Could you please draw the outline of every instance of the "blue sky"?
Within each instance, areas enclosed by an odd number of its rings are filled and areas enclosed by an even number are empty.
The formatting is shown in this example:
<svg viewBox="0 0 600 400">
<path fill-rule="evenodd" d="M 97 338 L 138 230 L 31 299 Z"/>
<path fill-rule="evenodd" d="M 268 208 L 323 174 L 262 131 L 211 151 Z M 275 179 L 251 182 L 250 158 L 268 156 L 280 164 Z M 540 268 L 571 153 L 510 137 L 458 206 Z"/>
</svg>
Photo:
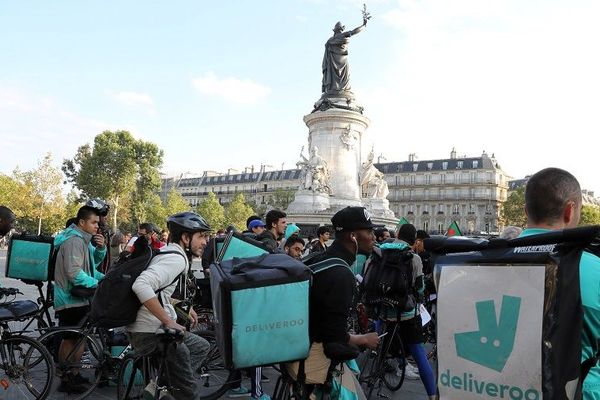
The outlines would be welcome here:
<svg viewBox="0 0 600 400">
<path fill-rule="evenodd" d="M 320 95 L 322 48 L 338 19 L 351 29 L 361 23 L 361 1 L 292 0 L 247 2 L 153 1 L 7 1 L 0 3 L 0 131 L 3 145 L 0 172 L 10 172 L 16 165 L 31 169 L 47 150 L 53 153 L 57 164 L 104 129 L 129 129 L 135 136 L 157 143 L 165 152 L 164 169 L 166 173 L 235 169 L 266 163 L 278 168 L 294 166 L 308 133 L 302 119 Z M 460 154 L 495 153 L 505 171 L 518 178 L 547 166 L 563 167 L 574 173 L 585 187 L 600 192 L 600 184 L 595 171 L 597 146 L 590 146 L 600 130 L 600 58 L 598 50 L 600 4 L 596 1 L 436 0 L 407 1 L 379 0 L 367 4 L 373 16 L 365 31 L 351 39 L 349 58 L 353 88 L 372 123 L 368 133 L 377 153 L 392 161 L 404 160 L 413 152 L 421 159 L 446 158 L 454 145 Z"/>
</svg>

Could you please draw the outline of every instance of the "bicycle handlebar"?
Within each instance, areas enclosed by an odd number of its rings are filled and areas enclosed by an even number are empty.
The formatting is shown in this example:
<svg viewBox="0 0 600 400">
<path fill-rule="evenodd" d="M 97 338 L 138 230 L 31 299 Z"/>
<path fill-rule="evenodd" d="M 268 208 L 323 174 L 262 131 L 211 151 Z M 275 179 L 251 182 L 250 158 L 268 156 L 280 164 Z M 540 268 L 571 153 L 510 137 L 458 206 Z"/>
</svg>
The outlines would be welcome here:
<svg viewBox="0 0 600 400">
<path fill-rule="evenodd" d="M 0 288 L 0 297 L 9 296 L 14 296 L 18 294 L 23 294 L 19 289 L 15 288 Z"/>
</svg>

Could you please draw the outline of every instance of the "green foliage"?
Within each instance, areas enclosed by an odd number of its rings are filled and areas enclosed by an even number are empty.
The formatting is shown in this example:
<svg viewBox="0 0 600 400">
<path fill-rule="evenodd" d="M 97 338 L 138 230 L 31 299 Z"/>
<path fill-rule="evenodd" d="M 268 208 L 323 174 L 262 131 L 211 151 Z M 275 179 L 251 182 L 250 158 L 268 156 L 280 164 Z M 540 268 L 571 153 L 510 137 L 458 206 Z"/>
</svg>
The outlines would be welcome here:
<svg viewBox="0 0 600 400">
<path fill-rule="evenodd" d="M 279 188 L 274 193 L 272 197 L 272 201 L 270 205 L 271 205 L 276 209 L 285 210 L 294 199 L 296 193 L 292 190 L 287 190 Z"/>
<path fill-rule="evenodd" d="M 147 202 L 153 202 L 152 196 L 160 187 L 160 180 L 159 169 L 162 164 L 163 152 L 155 144 L 136 139 L 127 131 L 105 131 L 95 137 L 93 147 L 88 144 L 81 146 L 73 158 L 64 160 L 62 169 L 69 181 L 82 191 L 85 197 L 97 197 L 109 200 L 112 206 L 113 230 L 117 227 L 118 213 L 127 202 L 132 211 L 134 222 L 143 222 L 146 216 Z"/>
<path fill-rule="evenodd" d="M 209 192 L 207 197 L 199 204 L 197 208 L 197 212 L 208 222 L 212 229 L 216 230 L 224 228 L 225 224 L 225 211 L 222 205 L 221 205 L 213 192 Z"/>
<path fill-rule="evenodd" d="M 168 192 L 166 201 L 165 206 L 166 217 L 181 212 L 186 211 L 190 211 L 191 208 L 187 200 L 174 188 L 173 188 Z"/>
<path fill-rule="evenodd" d="M 600 208 L 595 206 L 587 205 L 583 205 L 581 212 L 581 216 L 579 225 L 600 225 Z"/>
<path fill-rule="evenodd" d="M 501 213 L 501 220 L 505 227 L 510 225 L 520 227 L 526 227 L 527 219 L 525 212 L 525 187 L 520 187 L 510 193 L 506 201 L 502 206 Z"/>
<path fill-rule="evenodd" d="M 243 231 L 247 229 L 246 224 L 246 219 L 255 213 L 251 206 L 246 203 L 244 195 L 241 193 L 237 193 L 232 200 L 225 209 L 225 226 L 233 225 L 239 231 Z"/>
</svg>

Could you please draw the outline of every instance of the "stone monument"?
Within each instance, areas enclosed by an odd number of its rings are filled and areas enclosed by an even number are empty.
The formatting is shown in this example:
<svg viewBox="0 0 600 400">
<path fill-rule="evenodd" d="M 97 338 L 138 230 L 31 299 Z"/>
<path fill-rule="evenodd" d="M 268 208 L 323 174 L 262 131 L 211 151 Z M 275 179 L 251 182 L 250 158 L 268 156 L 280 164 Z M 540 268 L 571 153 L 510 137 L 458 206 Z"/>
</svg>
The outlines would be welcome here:
<svg viewBox="0 0 600 400">
<path fill-rule="evenodd" d="M 362 163 L 362 139 L 371 121 L 364 114 L 364 108 L 357 103 L 354 94 L 351 90 L 348 60 L 348 48 L 350 37 L 364 30 L 370 16 L 364 7 L 363 12 L 363 24 L 353 30 L 345 31 L 345 27 L 339 21 L 333 28 L 334 35 L 326 41 L 322 67 L 323 76 L 321 89 L 322 95 L 315 104 L 312 112 L 303 118 L 309 130 L 308 143 L 309 156 L 305 157 L 303 148 L 297 166 L 303 170 L 300 188 L 287 211 L 289 220 L 296 223 L 329 224 L 331 216 L 340 209 L 349 206 L 358 206 L 363 205 L 370 210 L 376 222 L 388 226 L 395 226 L 396 220 L 393 213 L 389 210 L 389 203 L 386 198 L 389 192 L 382 173 L 373 166 L 373 150 L 366 161 Z"/>
</svg>

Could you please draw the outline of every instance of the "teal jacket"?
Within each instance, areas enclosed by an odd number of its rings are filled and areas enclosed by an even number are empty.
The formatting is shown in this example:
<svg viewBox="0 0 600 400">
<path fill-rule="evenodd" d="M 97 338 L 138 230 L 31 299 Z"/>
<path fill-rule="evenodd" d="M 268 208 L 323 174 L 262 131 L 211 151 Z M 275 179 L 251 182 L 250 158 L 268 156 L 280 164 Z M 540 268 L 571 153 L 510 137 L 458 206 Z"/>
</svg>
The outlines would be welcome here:
<svg viewBox="0 0 600 400">
<path fill-rule="evenodd" d="M 600 338 L 600 258 L 588 252 L 583 252 L 581 257 L 579 266 L 580 278 L 580 288 L 584 314 L 583 319 L 582 348 L 582 362 L 593 356 L 597 347 L 596 340 Z M 584 400 L 600 399 L 600 369 L 597 365 L 591 369 L 583 385 Z M 519 237 L 534 235 L 549 232 L 545 229 L 532 228 L 524 230 Z"/>
<path fill-rule="evenodd" d="M 54 307 L 56 311 L 68 308 L 84 306 L 89 304 L 88 300 L 70 295 L 73 286 L 95 287 L 104 276 L 97 268 L 106 255 L 106 247 L 99 249 L 92 245 L 91 241 L 92 235 L 79 229 L 74 224 L 56 236 L 54 244 L 58 250 L 55 267 L 54 278 Z"/>
</svg>

